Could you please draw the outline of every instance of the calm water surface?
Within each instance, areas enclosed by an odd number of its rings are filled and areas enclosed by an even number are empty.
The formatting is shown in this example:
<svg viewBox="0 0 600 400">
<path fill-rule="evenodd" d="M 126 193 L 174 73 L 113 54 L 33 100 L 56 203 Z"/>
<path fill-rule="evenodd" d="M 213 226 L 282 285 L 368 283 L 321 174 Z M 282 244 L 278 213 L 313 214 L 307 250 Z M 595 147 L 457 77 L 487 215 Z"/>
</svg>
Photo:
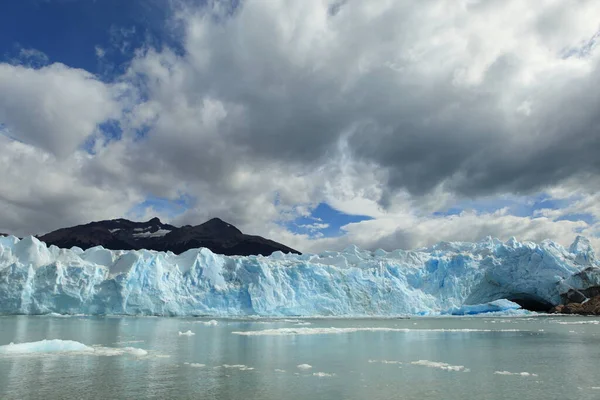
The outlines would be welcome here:
<svg viewBox="0 0 600 400">
<path fill-rule="evenodd" d="M 0 355 L 0 399 L 133 399 L 144 398 L 167 399 L 431 399 L 600 399 L 600 319 L 543 317 L 527 318 L 448 318 L 378 319 L 218 320 L 216 325 L 205 324 L 210 320 L 167 318 L 125 318 L 0 316 L 0 345 L 52 339 L 74 340 L 99 349 L 133 347 L 149 351 L 147 356 L 137 356 L 130 353 L 108 356 L 106 351 L 89 354 L 58 354 Z M 249 331 L 260 331 L 258 335 L 238 334 Z M 178 335 L 189 330 L 194 336 Z"/>
</svg>

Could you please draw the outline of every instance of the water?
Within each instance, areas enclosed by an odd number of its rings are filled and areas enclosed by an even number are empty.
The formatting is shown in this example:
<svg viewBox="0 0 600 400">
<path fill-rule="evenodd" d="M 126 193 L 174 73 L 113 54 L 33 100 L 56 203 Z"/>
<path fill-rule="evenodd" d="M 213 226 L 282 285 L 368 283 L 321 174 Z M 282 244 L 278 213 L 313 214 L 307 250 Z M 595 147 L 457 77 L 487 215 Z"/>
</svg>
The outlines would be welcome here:
<svg viewBox="0 0 600 400">
<path fill-rule="evenodd" d="M 168 318 L 123 318 L 0 316 L 0 345 L 49 339 L 74 340 L 85 344 L 113 348 L 134 347 L 148 350 L 148 355 L 44 354 L 0 356 L 0 399 L 124 399 L 128 398 L 183 399 L 421 399 L 540 399 L 559 398 L 600 399 L 600 374 L 596 366 L 600 356 L 600 327 L 598 319 L 573 317 L 499 318 L 424 318 L 377 320 L 304 319 L 300 320 L 218 320 L 218 325 L 204 325 L 208 320 Z M 247 336 L 232 332 L 265 331 L 268 335 Z M 527 372 L 534 375 L 499 375 L 496 371 Z M 296 333 L 322 333 L 310 335 L 295 334 L 282 328 L 297 329 Z M 195 336 L 180 336 L 178 332 L 194 331 Z M 297 368 L 302 364 L 309 364 L 312 369 Z M 379 328 L 374 331 L 349 329 Z M 429 362 L 441 362 L 452 366 L 438 365 Z M 332 331 L 331 326 L 347 330 Z"/>
</svg>

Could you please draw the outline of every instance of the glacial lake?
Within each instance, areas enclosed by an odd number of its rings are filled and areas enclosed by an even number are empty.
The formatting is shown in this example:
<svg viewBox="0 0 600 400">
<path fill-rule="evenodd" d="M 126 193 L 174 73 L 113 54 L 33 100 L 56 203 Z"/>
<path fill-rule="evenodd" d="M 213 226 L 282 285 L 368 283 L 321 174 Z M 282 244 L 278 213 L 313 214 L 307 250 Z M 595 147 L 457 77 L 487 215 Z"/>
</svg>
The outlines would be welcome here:
<svg viewBox="0 0 600 400">
<path fill-rule="evenodd" d="M 117 317 L 4 316 L 0 318 L 0 346 L 56 339 L 80 342 L 52 342 L 15 348 L 32 352 L 17 355 L 6 347 L 0 348 L 0 399 L 288 399 L 445 399 L 579 399 L 600 399 L 600 318 L 542 316 L 528 317 L 466 317 L 391 319 L 228 319 Z M 48 352 L 57 345 L 73 352 Z"/>
</svg>

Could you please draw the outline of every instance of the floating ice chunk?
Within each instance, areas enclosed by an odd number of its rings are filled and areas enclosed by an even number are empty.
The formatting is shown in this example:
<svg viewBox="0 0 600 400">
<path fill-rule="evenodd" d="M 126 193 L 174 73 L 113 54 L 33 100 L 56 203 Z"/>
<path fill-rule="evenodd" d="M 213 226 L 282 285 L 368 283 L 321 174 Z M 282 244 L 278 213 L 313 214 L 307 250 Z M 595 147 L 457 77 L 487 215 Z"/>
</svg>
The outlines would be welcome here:
<svg viewBox="0 0 600 400">
<path fill-rule="evenodd" d="M 270 329 L 251 331 L 234 331 L 232 334 L 247 336 L 283 336 L 306 335 L 346 334 L 361 332 L 387 332 L 410 333 L 423 333 L 427 332 L 434 333 L 448 332 L 461 333 L 477 333 L 500 332 L 523 332 L 523 330 L 515 329 L 499 329 L 495 330 L 491 329 L 420 329 L 396 328 L 374 327 L 346 328 L 332 328 L 286 328 Z"/>
<path fill-rule="evenodd" d="M 590 321 L 553 321 L 551 322 L 563 325 L 584 325 L 588 324 L 592 325 L 596 325 L 600 324 L 600 320 L 592 320 Z"/>
<path fill-rule="evenodd" d="M 131 347 L 125 347 L 121 349 L 115 349 L 113 350 L 117 350 L 116 353 L 127 354 L 133 355 L 139 357 L 147 356 L 148 354 L 147 350 Z M 118 355 L 120 354 L 115 354 Z"/>
<path fill-rule="evenodd" d="M 141 343 L 146 342 L 143 340 L 132 340 L 128 341 L 122 341 L 116 342 L 113 344 L 128 344 Z"/>
<path fill-rule="evenodd" d="M 110 347 L 94 346 L 93 349 L 94 350 L 93 354 L 99 356 L 113 356 L 130 355 L 138 357 L 144 357 L 148 355 L 147 350 L 131 347 L 114 348 Z"/>
<path fill-rule="evenodd" d="M 214 326 L 218 325 L 218 321 L 214 320 L 210 320 L 208 321 L 194 321 L 194 323 L 200 324 L 208 326 Z"/>
<path fill-rule="evenodd" d="M 494 301 L 482 304 L 472 305 L 464 305 L 460 307 L 450 309 L 442 313 L 444 314 L 459 315 L 472 315 L 496 312 L 508 311 L 521 309 L 520 305 L 514 302 L 510 301 L 506 299 L 500 299 Z"/>
<path fill-rule="evenodd" d="M 469 372 L 469 369 L 467 369 L 463 366 L 457 365 L 452 365 L 445 363 L 426 360 L 419 360 L 410 363 L 413 365 L 418 365 L 427 367 L 440 369 L 449 371 L 464 372 Z"/>
<path fill-rule="evenodd" d="M 48 317 L 63 318 L 68 318 L 72 315 L 58 314 L 60 313 L 50 312 L 52 313 L 45 314 L 43 315 Z"/>
<path fill-rule="evenodd" d="M 179 336 L 193 336 L 196 334 L 190 330 L 189 330 L 185 332 L 178 331 L 180 332 L 178 332 Z"/>
<path fill-rule="evenodd" d="M 297 365 L 297 368 L 304 370 L 311 369 L 312 367 L 311 365 L 307 364 L 301 364 Z"/>
<path fill-rule="evenodd" d="M 373 359 L 367 361 L 370 363 L 374 363 L 391 364 L 402 364 L 402 362 L 393 360 L 371 360 Z"/>
<path fill-rule="evenodd" d="M 520 376 L 529 377 L 527 376 L 537 377 L 538 375 L 533 373 L 525 372 L 521 372 L 515 373 L 507 371 L 496 371 L 493 373 L 499 375 L 516 376 Z"/>
<path fill-rule="evenodd" d="M 312 374 L 312 375 L 318 377 L 333 377 L 336 375 L 332 373 L 317 372 Z"/>
<path fill-rule="evenodd" d="M 228 365 L 230 364 L 224 364 L 221 366 L 213 367 L 216 368 L 235 369 L 242 371 L 250 371 L 255 369 L 254 367 L 250 367 L 242 364 Z"/>
<path fill-rule="evenodd" d="M 190 363 L 188 364 L 190 367 L 197 368 L 202 368 L 206 366 L 205 364 L 195 363 Z"/>
<path fill-rule="evenodd" d="M 8 345 L 0 346 L 0 354 L 11 355 L 41 354 L 54 353 L 81 354 L 85 354 L 103 356 L 114 356 L 127 354 L 139 357 L 146 356 L 148 352 L 142 349 L 130 347 L 118 348 L 105 347 L 99 346 L 91 347 L 76 341 L 55 339 L 51 340 L 45 340 L 34 342 L 16 344 L 12 343 Z"/>
<path fill-rule="evenodd" d="M 0 354 L 20 354 L 43 353 L 53 353 L 76 352 L 94 352 L 94 348 L 85 345 L 79 342 L 70 340 L 60 340 L 57 339 L 53 340 L 43 340 L 35 342 L 22 343 L 18 344 L 12 343 L 0 347 Z"/>
<path fill-rule="evenodd" d="M 285 373 L 286 371 L 282 369 L 275 369 L 274 371 L 276 372 Z"/>
</svg>

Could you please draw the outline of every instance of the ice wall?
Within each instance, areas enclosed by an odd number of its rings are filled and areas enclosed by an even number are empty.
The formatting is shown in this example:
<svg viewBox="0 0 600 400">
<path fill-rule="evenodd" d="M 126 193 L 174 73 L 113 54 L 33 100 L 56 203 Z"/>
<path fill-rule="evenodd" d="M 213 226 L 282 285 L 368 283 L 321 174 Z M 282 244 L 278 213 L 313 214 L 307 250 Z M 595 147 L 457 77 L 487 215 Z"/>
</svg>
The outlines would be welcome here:
<svg viewBox="0 0 600 400">
<path fill-rule="evenodd" d="M 572 288 L 583 289 L 600 283 L 600 266 L 588 241 L 580 236 L 568 250 L 548 240 L 539 244 L 511 240 L 504 242 L 490 238 L 478 243 L 441 243 L 429 248 L 413 251 L 371 252 L 352 247 L 342 252 L 327 252 L 317 255 L 287 255 L 277 252 L 270 256 L 232 257 L 217 255 L 206 249 L 190 250 L 180 255 L 151 251 L 112 251 L 98 247 L 87 250 L 49 247 L 32 237 L 19 240 L 13 237 L 0 237 L 0 313 L 25 314 L 55 313 L 236 316 L 245 315 L 279 316 L 288 315 L 334 315 L 338 316 L 424 314 L 442 312 L 467 305 L 485 304 L 500 299 L 532 299 L 558 304 L 561 294 Z"/>
</svg>

